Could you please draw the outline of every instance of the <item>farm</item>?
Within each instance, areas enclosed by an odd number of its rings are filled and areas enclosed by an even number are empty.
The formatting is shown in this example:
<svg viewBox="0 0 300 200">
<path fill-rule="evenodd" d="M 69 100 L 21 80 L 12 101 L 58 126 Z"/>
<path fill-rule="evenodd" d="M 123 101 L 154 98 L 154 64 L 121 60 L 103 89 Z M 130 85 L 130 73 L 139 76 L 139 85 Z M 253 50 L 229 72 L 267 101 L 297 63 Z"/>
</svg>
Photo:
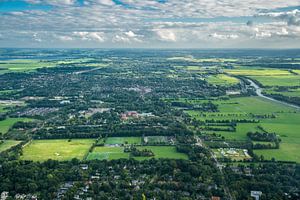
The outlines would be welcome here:
<svg viewBox="0 0 300 200">
<path fill-rule="evenodd" d="M 263 155 L 265 159 L 275 158 L 277 160 L 300 162 L 299 156 L 296 150 L 300 148 L 300 136 L 297 131 L 300 130 L 299 120 L 300 122 L 300 112 L 290 107 L 258 97 L 242 97 L 240 98 L 232 98 L 228 100 L 216 100 L 211 101 L 218 106 L 219 112 L 214 113 L 194 111 L 186 111 L 190 116 L 200 121 L 215 121 L 215 123 L 222 120 L 237 121 L 237 123 L 234 127 L 234 131 L 217 130 L 221 126 L 210 126 L 208 122 L 206 126 L 201 127 L 201 134 L 216 134 L 221 136 L 228 140 L 248 141 L 247 132 L 259 132 L 261 127 L 268 132 L 274 132 L 279 135 L 281 141 L 279 149 L 255 150 L 254 152 L 259 156 Z M 256 120 L 252 123 L 239 123 L 238 120 Z M 201 103 L 204 101 L 200 100 L 196 101 L 194 100 L 189 103 Z"/>
</svg>

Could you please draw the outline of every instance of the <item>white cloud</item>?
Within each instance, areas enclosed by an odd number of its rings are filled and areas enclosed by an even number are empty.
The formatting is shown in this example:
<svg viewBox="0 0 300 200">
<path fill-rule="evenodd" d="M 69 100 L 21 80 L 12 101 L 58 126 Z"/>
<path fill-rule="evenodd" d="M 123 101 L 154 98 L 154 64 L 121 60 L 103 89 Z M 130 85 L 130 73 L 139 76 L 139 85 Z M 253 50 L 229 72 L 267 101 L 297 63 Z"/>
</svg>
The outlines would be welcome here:
<svg viewBox="0 0 300 200">
<path fill-rule="evenodd" d="M 59 35 L 61 36 L 57 36 L 58 39 L 62 41 L 71 41 L 74 39 L 72 37 L 64 35 Z"/>
<path fill-rule="evenodd" d="M 238 35 L 234 34 L 227 34 L 229 35 L 222 34 L 214 33 L 210 35 L 209 36 L 213 38 L 222 40 L 233 39 L 238 39 L 239 37 Z"/>
<path fill-rule="evenodd" d="M 166 29 L 157 29 L 159 30 L 155 30 L 155 31 L 159 38 L 159 40 L 170 42 L 176 42 L 177 39 L 175 34 L 174 31 Z"/>
<path fill-rule="evenodd" d="M 298 9 L 294 9 L 296 10 L 285 12 L 277 12 L 261 13 L 256 16 L 261 17 L 266 17 L 274 19 L 286 21 L 288 25 L 293 25 L 300 26 L 300 11 Z"/>
<path fill-rule="evenodd" d="M 73 32 L 73 36 L 77 37 L 82 40 L 91 41 L 103 42 L 105 41 L 104 34 L 103 32 L 89 32 L 83 31 L 85 32 Z"/>
</svg>

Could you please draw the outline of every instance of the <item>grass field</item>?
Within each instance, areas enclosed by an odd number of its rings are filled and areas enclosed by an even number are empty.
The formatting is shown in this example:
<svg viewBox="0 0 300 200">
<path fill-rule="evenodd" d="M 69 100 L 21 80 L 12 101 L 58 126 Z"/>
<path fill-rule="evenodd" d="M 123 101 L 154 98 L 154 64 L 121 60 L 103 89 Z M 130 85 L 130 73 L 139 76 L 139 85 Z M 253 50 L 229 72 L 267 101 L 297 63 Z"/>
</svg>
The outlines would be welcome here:
<svg viewBox="0 0 300 200">
<path fill-rule="evenodd" d="M 27 122 L 32 121 L 32 119 L 26 118 L 8 118 L 2 121 L 0 121 L 0 133 L 5 134 L 6 134 L 10 127 L 14 126 L 12 125 L 19 121 Z"/>
<path fill-rule="evenodd" d="M 0 143 L 0 153 L 9 149 L 14 146 L 15 146 L 21 142 L 22 141 L 8 140 L 4 140 L 4 142 L 2 143 Z"/>
<path fill-rule="evenodd" d="M 254 79 L 261 83 L 264 86 L 269 86 L 267 87 L 276 86 L 285 86 L 289 87 L 294 86 L 300 86 L 300 75 L 284 75 L 280 76 L 248 76 L 252 79 Z"/>
<path fill-rule="evenodd" d="M 141 150 L 144 149 L 146 149 L 151 150 L 154 154 L 155 155 L 154 158 L 159 159 L 157 158 L 162 158 L 179 159 L 188 159 L 188 157 L 186 154 L 177 152 L 176 147 L 172 146 L 143 146 L 139 147 L 136 147 Z M 134 159 L 140 160 L 149 159 L 152 157 L 137 157 Z"/>
<path fill-rule="evenodd" d="M 0 69 L 2 68 L 4 70 L 0 70 L 0 75 L 1 74 L 9 72 L 22 72 L 33 71 L 39 68 L 48 67 L 55 67 L 56 65 L 56 63 L 40 61 L 41 60 L 7 60 L 9 61 L 4 61 L 0 62 Z"/>
<path fill-rule="evenodd" d="M 94 141 L 93 139 L 73 139 L 69 142 L 66 140 L 60 139 L 56 139 L 58 140 L 34 140 L 29 144 L 25 146 L 23 150 L 23 154 L 21 157 L 22 161 L 23 160 L 44 161 L 50 159 L 63 161 L 61 160 L 70 160 L 73 158 L 83 159 L 83 158 L 88 152 L 89 148 L 90 148 Z"/>
<path fill-rule="evenodd" d="M 291 74 L 288 70 L 274 69 L 266 69 L 248 68 L 238 68 L 240 69 L 235 69 L 225 70 L 225 72 L 226 72 L 233 75 L 251 76 L 278 76 L 287 75 L 291 75 Z"/>
<path fill-rule="evenodd" d="M 228 100 L 213 100 L 212 102 L 218 105 L 219 112 L 213 113 L 204 113 L 192 110 L 186 112 L 196 119 L 203 121 L 210 119 L 220 120 L 225 119 L 254 119 L 251 113 L 260 115 L 269 114 L 274 114 L 277 118 L 261 118 L 259 123 L 238 123 L 236 127 L 236 132 L 222 131 L 204 131 L 205 133 L 210 134 L 215 133 L 225 137 L 225 139 L 234 140 L 248 140 L 246 133 L 252 131 L 259 131 L 257 127 L 261 126 L 267 131 L 272 133 L 274 132 L 279 135 L 282 141 L 280 144 L 280 149 L 276 150 L 255 150 L 256 155 L 263 155 L 267 159 L 271 159 L 273 156 L 276 160 L 291 161 L 295 161 L 300 163 L 300 157 L 298 152 L 300 148 L 300 136 L 299 132 L 300 128 L 300 112 L 290 107 L 258 97 L 239 97 L 237 98 L 232 98 Z M 194 101 L 187 101 L 190 103 L 203 103 L 203 100 Z"/>
<path fill-rule="evenodd" d="M 98 147 L 94 148 L 93 152 L 88 154 L 87 160 L 93 160 L 97 159 L 98 160 L 108 160 L 119 159 L 124 158 L 129 159 L 129 153 L 124 153 L 124 148 L 122 147 L 107 147 L 103 146 L 105 147 Z"/>
<path fill-rule="evenodd" d="M 207 82 L 211 84 L 220 85 L 234 85 L 239 83 L 239 80 L 237 78 L 233 77 L 223 74 L 220 74 L 216 75 L 212 75 L 207 78 Z"/>
<path fill-rule="evenodd" d="M 283 92 L 281 91 L 279 92 L 274 90 L 274 88 L 270 88 L 272 89 L 266 89 L 263 91 L 269 94 L 280 94 L 285 96 L 294 97 L 300 97 L 300 88 L 292 89 L 288 89 L 288 90 Z"/>
<path fill-rule="evenodd" d="M 106 144 L 112 145 L 117 144 L 141 144 L 141 137 L 108 137 L 105 143 Z"/>
<path fill-rule="evenodd" d="M 103 147 L 98 147 L 94 148 L 93 152 L 88 155 L 87 159 L 90 160 L 96 159 L 101 160 L 111 160 L 125 158 L 125 159 L 129 159 L 130 155 L 129 153 L 124 153 L 124 148 L 122 147 L 109 147 L 105 146 Z M 154 158 L 158 159 L 160 158 L 181 159 L 188 159 L 188 155 L 181 153 L 176 152 L 176 147 L 172 146 L 139 146 L 138 149 L 143 150 L 141 149 L 146 149 L 150 150 L 154 153 L 155 157 L 133 157 L 134 159 L 141 160 L 149 159 Z"/>
</svg>

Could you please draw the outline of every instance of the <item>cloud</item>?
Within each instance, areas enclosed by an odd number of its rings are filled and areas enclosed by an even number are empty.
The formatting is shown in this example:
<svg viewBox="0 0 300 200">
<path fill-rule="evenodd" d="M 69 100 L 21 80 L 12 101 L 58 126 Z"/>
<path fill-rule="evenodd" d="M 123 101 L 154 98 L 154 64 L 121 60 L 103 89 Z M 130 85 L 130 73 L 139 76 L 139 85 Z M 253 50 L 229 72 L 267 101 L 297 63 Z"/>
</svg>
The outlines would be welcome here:
<svg viewBox="0 0 300 200">
<path fill-rule="evenodd" d="M 167 29 L 157 29 L 159 30 L 155 30 L 155 31 L 159 38 L 158 39 L 162 41 L 172 42 L 176 42 L 177 38 L 174 32 L 174 31 Z"/>
<path fill-rule="evenodd" d="M 55 46 L 65 41 L 63 44 L 72 44 L 80 46 L 91 45 L 115 46 L 134 45 L 147 46 L 151 45 L 166 46 L 165 42 L 176 47 L 187 45 L 195 46 L 199 44 L 216 45 L 234 45 L 242 47 L 237 43 L 247 41 L 250 46 L 257 41 L 262 42 L 262 40 L 268 42 L 272 39 L 272 45 L 280 46 L 284 40 L 295 46 L 300 39 L 299 22 L 299 11 L 275 12 L 275 9 L 292 6 L 299 6 L 299 0 L 280 0 L 272 1 L 250 0 L 203 0 L 199 1 L 183 0 L 162 1 L 154 0 L 122 0 L 118 1 L 110 0 L 83 0 L 80 4 L 78 0 L 25 0 L 32 4 L 50 5 L 51 9 L 32 10 L 28 9 L 5 12 L 0 12 L 0 32 L 7 42 L 4 44 L 2 39 L 0 46 L 5 46 L 10 43 L 13 47 L 24 43 L 29 45 L 33 42 Z M 267 18 L 272 20 L 264 20 L 256 19 L 252 16 Z"/>
<path fill-rule="evenodd" d="M 63 5 L 73 5 L 78 1 L 74 0 L 26 0 L 26 2 L 33 4 L 45 4 L 62 6 Z"/>
<path fill-rule="evenodd" d="M 235 34 L 223 35 L 225 34 L 212 33 L 214 34 L 208 35 L 212 38 L 223 40 L 231 39 L 235 39 L 239 38 L 239 36 Z"/>
<path fill-rule="evenodd" d="M 281 20 L 286 21 L 288 25 L 291 25 L 300 26 L 300 11 L 298 9 L 294 9 L 296 10 L 285 12 L 275 12 L 265 13 L 261 13 L 256 16 L 261 17 L 267 17 L 273 19 Z"/>
<path fill-rule="evenodd" d="M 58 38 L 58 39 L 65 42 L 66 41 L 73 41 L 73 38 L 69 36 L 64 35 L 60 35 L 56 37 Z"/>
<path fill-rule="evenodd" d="M 115 35 L 112 40 L 114 42 L 130 43 L 135 42 L 142 43 L 143 41 L 142 42 L 143 35 L 139 35 L 135 33 L 132 31 L 129 31 L 121 33 Z"/>
<path fill-rule="evenodd" d="M 105 41 L 104 34 L 103 32 L 73 32 L 73 36 L 74 36 L 80 39 L 81 40 L 87 41 L 91 41 L 104 42 Z"/>
</svg>

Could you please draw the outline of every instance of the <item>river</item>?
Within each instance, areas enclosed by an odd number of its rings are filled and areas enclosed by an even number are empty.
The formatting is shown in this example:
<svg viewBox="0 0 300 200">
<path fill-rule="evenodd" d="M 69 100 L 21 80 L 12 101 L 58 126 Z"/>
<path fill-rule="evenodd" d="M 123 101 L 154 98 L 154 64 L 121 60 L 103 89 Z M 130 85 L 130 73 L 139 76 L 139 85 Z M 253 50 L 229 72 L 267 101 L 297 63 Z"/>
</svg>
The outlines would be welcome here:
<svg viewBox="0 0 300 200">
<path fill-rule="evenodd" d="M 289 103 L 282 101 L 277 100 L 273 98 L 266 96 L 262 94 L 262 89 L 255 83 L 251 80 L 249 79 L 247 79 L 250 83 L 251 86 L 255 88 L 256 94 L 261 97 L 269 100 L 275 102 L 295 108 L 300 110 L 300 106 L 299 106 Z"/>
</svg>

